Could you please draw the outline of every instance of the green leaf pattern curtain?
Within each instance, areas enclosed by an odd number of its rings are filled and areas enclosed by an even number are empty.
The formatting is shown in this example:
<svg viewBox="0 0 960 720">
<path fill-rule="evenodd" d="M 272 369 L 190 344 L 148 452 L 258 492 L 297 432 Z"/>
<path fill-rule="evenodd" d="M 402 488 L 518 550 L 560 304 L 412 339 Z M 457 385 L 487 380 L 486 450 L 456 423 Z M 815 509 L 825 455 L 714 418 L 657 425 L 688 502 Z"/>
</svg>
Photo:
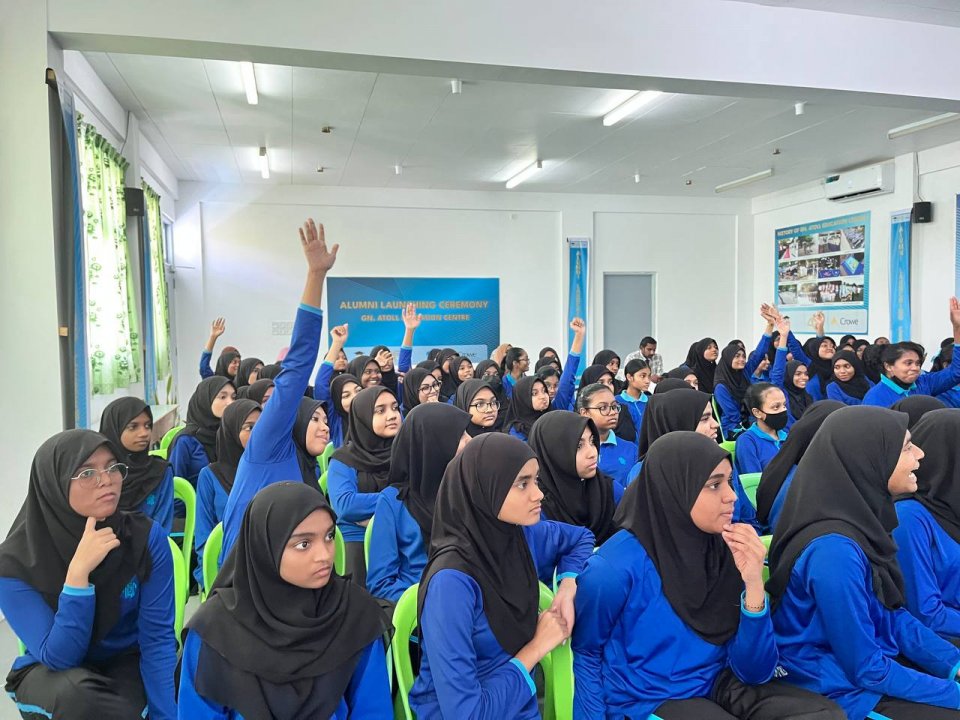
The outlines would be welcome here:
<svg viewBox="0 0 960 720">
<path fill-rule="evenodd" d="M 109 395 L 140 380 L 140 357 L 138 323 L 127 241 L 124 195 L 124 173 L 128 163 L 89 123 L 78 120 L 78 146 L 80 163 L 86 269 L 87 309 L 86 316 L 88 349 L 90 360 L 93 395 Z"/>
<path fill-rule="evenodd" d="M 144 181 L 142 187 L 144 192 L 146 217 L 149 236 L 151 285 L 152 295 L 150 299 L 151 307 L 144 312 L 152 312 L 153 324 L 153 339 L 157 389 L 158 397 L 170 402 L 169 391 L 172 372 L 169 341 L 170 332 L 168 296 L 165 272 L 164 242 L 160 203 L 160 196 Z"/>
</svg>

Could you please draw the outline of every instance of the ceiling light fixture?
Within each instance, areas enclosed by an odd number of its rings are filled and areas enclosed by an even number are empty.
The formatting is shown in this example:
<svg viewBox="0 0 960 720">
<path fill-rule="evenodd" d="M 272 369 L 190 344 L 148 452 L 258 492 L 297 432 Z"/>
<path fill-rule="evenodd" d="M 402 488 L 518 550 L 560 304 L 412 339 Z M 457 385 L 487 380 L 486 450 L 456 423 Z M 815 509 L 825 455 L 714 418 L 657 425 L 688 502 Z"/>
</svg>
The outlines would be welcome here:
<svg viewBox="0 0 960 720">
<path fill-rule="evenodd" d="M 259 149 L 259 159 L 261 175 L 263 179 L 269 179 L 270 173 L 267 151 L 266 147 L 262 146 Z"/>
<path fill-rule="evenodd" d="M 755 182 L 771 177 L 775 172 L 770 168 L 742 178 L 721 184 L 715 187 L 715 192 L 719 193 L 746 185 Z"/>
<path fill-rule="evenodd" d="M 612 126 L 626 117 L 649 104 L 663 94 L 659 91 L 651 90 L 637 93 L 605 115 L 602 121 L 604 126 Z"/>
<path fill-rule="evenodd" d="M 633 178 L 635 183 L 640 183 L 641 177 L 640 173 L 638 172 L 634 174 Z"/>
<path fill-rule="evenodd" d="M 243 84 L 245 91 L 248 104 L 253 105 L 258 105 L 258 92 L 254 66 L 252 62 L 240 62 L 240 67 Z"/>
<path fill-rule="evenodd" d="M 888 139 L 892 140 L 906 135 L 925 130 L 955 121 L 960 119 L 960 113 L 951 113 L 953 112 L 939 115 L 923 120 L 894 128 L 887 132 Z"/>
<path fill-rule="evenodd" d="M 794 104 L 795 116 L 801 116 L 805 114 L 805 108 L 806 102 L 799 102 Z"/>
<path fill-rule="evenodd" d="M 511 178 L 506 183 L 506 189 L 511 189 L 530 178 L 538 171 L 542 168 L 542 162 L 538 160 Z"/>
<path fill-rule="evenodd" d="M 402 165 L 396 164 L 394 168 L 395 175 L 400 176 L 402 173 L 403 169 Z"/>
<path fill-rule="evenodd" d="M 451 94 L 462 94 L 462 81 L 459 79 L 452 79 L 451 82 Z"/>
</svg>

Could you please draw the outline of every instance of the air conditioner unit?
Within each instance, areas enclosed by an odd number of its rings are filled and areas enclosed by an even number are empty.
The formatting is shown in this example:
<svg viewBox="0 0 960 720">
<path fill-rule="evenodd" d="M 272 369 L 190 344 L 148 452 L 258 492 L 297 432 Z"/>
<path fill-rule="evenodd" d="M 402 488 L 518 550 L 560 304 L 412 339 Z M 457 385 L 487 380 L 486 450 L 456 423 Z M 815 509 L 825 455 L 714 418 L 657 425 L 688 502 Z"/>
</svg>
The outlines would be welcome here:
<svg viewBox="0 0 960 720">
<path fill-rule="evenodd" d="M 895 168 L 893 161 L 852 170 L 829 176 L 824 179 L 825 196 L 829 200 L 840 202 L 848 202 L 878 195 L 892 193 L 894 189 Z"/>
</svg>

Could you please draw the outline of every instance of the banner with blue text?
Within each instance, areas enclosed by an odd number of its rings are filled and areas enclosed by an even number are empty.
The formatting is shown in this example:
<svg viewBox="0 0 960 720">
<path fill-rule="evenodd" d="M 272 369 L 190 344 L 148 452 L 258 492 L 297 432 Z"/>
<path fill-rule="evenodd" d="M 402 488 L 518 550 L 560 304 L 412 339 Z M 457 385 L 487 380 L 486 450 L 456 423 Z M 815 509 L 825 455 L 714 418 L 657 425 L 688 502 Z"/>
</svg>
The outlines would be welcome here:
<svg viewBox="0 0 960 720">
<path fill-rule="evenodd" d="M 894 343 L 910 339 L 911 333 L 910 272 L 911 210 L 891 213 L 890 300 L 891 334 L 890 339 Z"/>
<path fill-rule="evenodd" d="M 568 323 L 578 317 L 589 323 L 588 312 L 589 238 L 567 238 L 569 250 L 569 266 L 568 273 L 569 279 L 568 316 Z M 573 343 L 573 331 L 568 329 L 568 347 Z M 581 353 L 582 357 L 588 357 L 586 342 Z M 586 363 L 580 362 L 580 372 L 586 367 Z M 557 350 L 563 353 L 563 348 Z"/>
<path fill-rule="evenodd" d="M 424 359 L 431 347 L 452 347 L 471 358 L 474 363 L 487 357 L 500 342 L 499 278 L 417 278 L 335 277 L 327 279 L 327 304 L 330 327 L 348 323 L 350 336 L 344 349 L 348 358 L 367 353 L 376 345 L 384 344 L 398 354 L 405 330 L 402 317 L 403 308 L 409 303 L 414 304 L 424 320 L 415 334 L 414 363 Z"/>
</svg>

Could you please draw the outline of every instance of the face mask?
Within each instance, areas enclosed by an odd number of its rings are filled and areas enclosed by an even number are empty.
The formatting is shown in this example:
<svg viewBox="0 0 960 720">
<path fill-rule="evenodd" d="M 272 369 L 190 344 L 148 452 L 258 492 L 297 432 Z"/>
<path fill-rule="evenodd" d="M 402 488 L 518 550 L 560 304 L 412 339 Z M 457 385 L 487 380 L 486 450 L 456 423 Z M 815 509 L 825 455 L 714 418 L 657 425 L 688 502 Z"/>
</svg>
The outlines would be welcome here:
<svg viewBox="0 0 960 720">
<path fill-rule="evenodd" d="M 764 422 L 774 430 L 778 432 L 786 427 L 788 419 L 787 412 L 786 410 L 776 413 L 767 413 Z"/>
</svg>

